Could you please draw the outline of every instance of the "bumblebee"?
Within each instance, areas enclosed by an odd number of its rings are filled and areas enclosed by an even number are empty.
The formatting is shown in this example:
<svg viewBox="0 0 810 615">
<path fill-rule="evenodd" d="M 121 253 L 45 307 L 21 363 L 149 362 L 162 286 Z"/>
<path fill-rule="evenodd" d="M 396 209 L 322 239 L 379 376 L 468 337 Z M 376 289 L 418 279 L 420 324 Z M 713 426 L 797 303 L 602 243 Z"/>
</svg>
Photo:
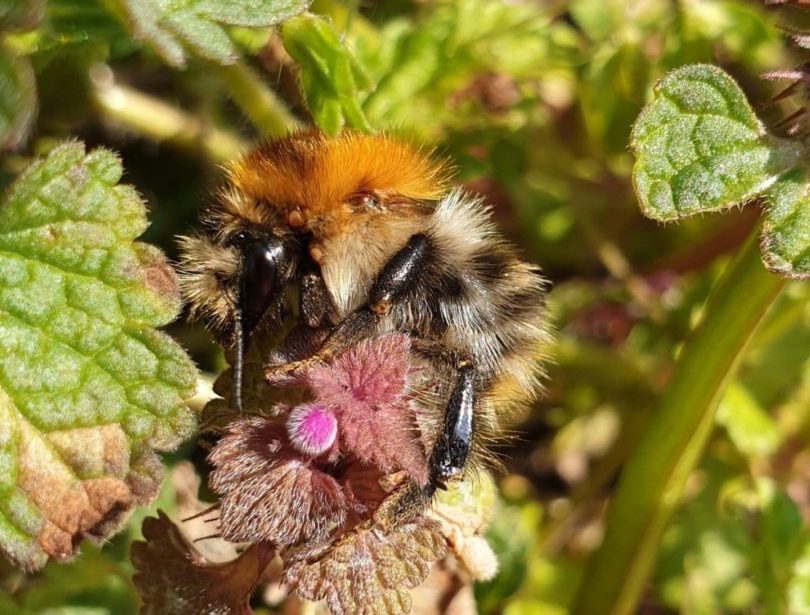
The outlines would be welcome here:
<svg viewBox="0 0 810 615">
<path fill-rule="evenodd" d="M 203 231 L 197 236 L 182 238 L 181 285 L 191 310 L 234 349 L 235 406 L 240 407 L 241 370 L 245 346 L 259 327 L 278 327 L 290 313 L 285 302 L 285 287 L 297 287 L 300 326 L 322 332 L 309 356 L 266 365 L 268 377 L 275 378 L 328 358 L 365 338 L 394 331 L 409 335 L 417 352 L 450 376 L 449 394 L 436 409 L 437 433 L 428 458 L 430 478 L 426 486 L 409 485 L 386 509 L 395 519 L 428 503 L 435 492 L 486 456 L 487 442 L 497 438 L 504 413 L 532 401 L 539 392 L 542 360 L 549 341 L 545 304 L 547 284 L 539 268 L 521 260 L 515 248 L 501 238 L 483 201 L 451 186 L 449 165 L 413 145 L 387 136 L 345 133 L 334 139 L 309 130 L 263 144 L 227 167 L 227 183 L 215 205 L 203 215 Z"/>
</svg>

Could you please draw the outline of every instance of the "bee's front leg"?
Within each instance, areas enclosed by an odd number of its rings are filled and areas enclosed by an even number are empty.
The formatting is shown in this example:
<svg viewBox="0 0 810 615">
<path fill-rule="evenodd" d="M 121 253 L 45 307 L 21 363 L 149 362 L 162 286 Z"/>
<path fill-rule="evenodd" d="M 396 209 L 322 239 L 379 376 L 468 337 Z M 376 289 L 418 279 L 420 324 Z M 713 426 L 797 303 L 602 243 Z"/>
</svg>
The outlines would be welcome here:
<svg viewBox="0 0 810 615">
<path fill-rule="evenodd" d="M 371 289 L 367 303 L 353 312 L 337 325 L 317 353 L 303 360 L 287 363 L 266 366 L 266 376 L 271 380 L 289 375 L 307 368 L 315 364 L 325 362 L 349 347 L 369 337 L 375 330 L 380 320 L 390 309 L 395 302 L 401 299 L 417 285 L 430 251 L 430 243 L 426 235 L 416 234 L 386 263 Z"/>
</svg>

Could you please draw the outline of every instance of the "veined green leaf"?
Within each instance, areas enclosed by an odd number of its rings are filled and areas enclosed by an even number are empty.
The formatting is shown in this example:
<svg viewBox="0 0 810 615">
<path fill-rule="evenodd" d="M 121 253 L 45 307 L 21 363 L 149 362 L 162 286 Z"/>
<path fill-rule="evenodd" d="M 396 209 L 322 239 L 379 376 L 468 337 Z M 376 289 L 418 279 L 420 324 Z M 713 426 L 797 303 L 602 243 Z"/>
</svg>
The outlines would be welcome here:
<svg viewBox="0 0 810 615">
<path fill-rule="evenodd" d="M 642 210 L 647 216 L 659 220 L 671 220 L 701 212 L 718 211 L 762 197 L 770 202 L 763 228 L 762 246 L 766 265 L 775 272 L 792 277 L 810 277 L 810 208 L 807 195 L 810 179 L 805 164 L 806 153 L 803 145 L 797 141 L 777 138 L 769 134 L 755 115 L 738 85 L 722 69 L 707 65 L 693 65 L 674 70 L 655 87 L 655 99 L 644 109 L 634 127 L 631 142 L 637 158 L 633 173 L 633 179 Z"/>
<path fill-rule="evenodd" d="M 656 85 L 656 99 L 643 110 L 634 127 L 631 142 L 637 158 L 633 178 L 643 212 L 650 217 L 662 220 L 670 220 L 700 212 L 717 210 L 739 204 L 757 196 L 775 182 L 779 175 L 796 164 L 795 148 L 768 136 L 761 122 L 757 119 L 737 84 L 722 69 L 707 65 L 692 65 L 672 72 Z"/>
<path fill-rule="evenodd" d="M 115 530 L 133 507 L 150 501 L 160 485 L 162 467 L 153 449 L 171 450 L 192 433 L 196 420 L 183 400 L 194 393 L 196 370 L 184 352 L 170 337 L 153 329 L 173 321 L 181 303 L 172 271 L 158 249 L 133 241 L 147 226 L 143 203 L 132 187 L 118 184 L 123 168 L 110 151 L 98 150 L 86 154 L 82 143 L 70 142 L 56 147 L 46 158 L 31 165 L 15 180 L 0 207 L 0 478 L 0 549 L 18 566 L 35 570 L 49 559 L 69 559 L 82 538 L 103 539 Z"/>
<path fill-rule="evenodd" d="M 224 64 L 231 64 L 238 59 L 237 51 L 223 25 L 254 27 L 268 27 L 279 23 L 306 9 L 309 4 L 309 0 L 123 0 L 124 7 L 131 20 L 136 36 L 151 43 L 169 64 L 176 66 L 184 66 L 186 61 L 186 46 L 202 57 Z"/>
</svg>

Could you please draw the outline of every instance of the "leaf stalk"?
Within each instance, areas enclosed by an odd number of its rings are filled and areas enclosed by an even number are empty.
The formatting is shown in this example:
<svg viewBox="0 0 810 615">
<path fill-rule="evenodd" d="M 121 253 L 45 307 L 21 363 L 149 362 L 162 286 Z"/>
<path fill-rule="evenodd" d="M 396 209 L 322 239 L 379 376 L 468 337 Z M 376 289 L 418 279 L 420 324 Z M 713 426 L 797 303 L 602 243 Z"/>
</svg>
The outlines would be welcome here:
<svg viewBox="0 0 810 615">
<path fill-rule="evenodd" d="M 706 305 L 704 316 L 684 345 L 671 380 L 653 410 L 650 423 L 638 446 L 627 463 L 607 514 L 605 536 L 601 546 L 592 556 L 574 601 L 571 615 L 631 615 L 638 603 L 656 556 L 661 538 L 669 519 L 680 503 L 686 480 L 698 463 L 714 425 L 715 411 L 758 325 L 785 285 L 785 279 L 766 270 L 762 262 L 756 228 L 742 250 L 716 283 Z"/>
</svg>

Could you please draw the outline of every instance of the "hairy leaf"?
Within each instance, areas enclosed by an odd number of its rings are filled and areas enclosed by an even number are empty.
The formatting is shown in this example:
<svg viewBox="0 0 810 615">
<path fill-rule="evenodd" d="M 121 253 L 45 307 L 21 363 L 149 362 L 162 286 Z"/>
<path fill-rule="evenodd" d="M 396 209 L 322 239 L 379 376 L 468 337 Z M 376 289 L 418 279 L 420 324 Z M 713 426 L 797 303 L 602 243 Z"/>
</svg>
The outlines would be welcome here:
<svg viewBox="0 0 810 615">
<path fill-rule="evenodd" d="M 286 22 L 282 28 L 282 36 L 286 51 L 299 63 L 299 77 L 308 108 L 319 127 L 328 134 L 335 135 L 346 124 L 358 130 L 370 131 L 371 127 L 362 109 L 360 97 L 361 92 L 370 88 L 370 81 L 364 69 L 351 50 L 326 21 L 312 15 L 301 15 Z"/>
<path fill-rule="evenodd" d="M 765 261 L 769 268 L 784 275 L 803 278 L 810 277 L 810 182 L 803 172 L 796 170 L 781 177 L 769 191 L 769 206 L 763 227 L 762 244 Z"/>
<path fill-rule="evenodd" d="M 637 158 L 633 173 L 633 179 L 642 210 L 650 218 L 667 221 L 702 212 L 722 210 L 761 197 L 769 201 L 764 228 L 762 245 L 766 265 L 776 272 L 793 277 L 807 277 L 810 273 L 810 209 L 807 205 L 808 173 L 799 167 L 806 152 L 799 142 L 771 136 L 754 114 L 743 93 L 731 77 L 717 67 L 706 65 L 692 65 L 675 70 L 659 82 L 655 89 L 655 99 L 641 113 L 633 129 L 631 144 Z"/>
<path fill-rule="evenodd" d="M 362 612 L 398 615 L 409 613 L 411 609 L 411 597 L 408 590 L 418 586 L 425 580 L 433 564 L 444 556 L 446 545 L 435 521 L 420 517 L 412 522 L 400 525 L 388 534 L 363 528 L 349 535 L 333 547 L 304 547 L 289 554 L 286 563 L 285 580 L 296 587 L 297 594 L 304 599 L 316 601 L 325 600 L 333 615 Z"/>
<path fill-rule="evenodd" d="M 175 66 L 184 66 L 186 61 L 186 46 L 202 57 L 224 64 L 231 64 L 238 59 L 237 51 L 223 25 L 255 27 L 268 27 L 279 23 L 305 10 L 310 3 L 306 0 L 124 0 L 124 6 L 131 20 L 136 37 L 150 42 L 168 63 Z"/>
<path fill-rule="evenodd" d="M 747 201 L 775 182 L 777 178 L 793 161 L 781 155 L 780 144 L 768 137 L 763 126 L 754 114 L 736 83 L 720 69 L 706 65 L 696 65 L 673 71 L 655 87 L 656 99 L 641 114 L 633 129 L 632 144 L 638 158 L 633 177 L 644 213 L 656 219 L 669 220 L 704 211 L 711 211 Z"/>
<path fill-rule="evenodd" d="M 35 116 L 36 102 L 36 90 L 34 74 L 28 59 L 23 57 L 16 57 L 9 53 L 4 47 L 0 46 L 0 149 L 7 149 L 15 147 L 25 140 L 28 134 L 31 123 Z"/>
<path fill-rule="evenodd" d="M 143 204 L 132 187 L 117 184 L 123 170 L 118 159 L 110 151 L 98 150 L 86 154 L 82 143 L 71 142 L 56 147 L 46 158 L 29 166 L 12 185 L 0 209 L 0 468 L 0 548 L 20 567 L 36 569 L 50 558 L 70 558 L 82 537 L 102 539 L 114 531 L 133 506 L 150 501 L 159 486 L 162 469 L 153 449 L 170 450 L 193 431 L 195 419 L 183 400 L 194 392 L 196 371 L 185 353 L 171 338 L 153 329 L 172 321 L 181 305 L 173 274 L 159 250 L 133 241 L 147 226 Z"/>
</svg>

